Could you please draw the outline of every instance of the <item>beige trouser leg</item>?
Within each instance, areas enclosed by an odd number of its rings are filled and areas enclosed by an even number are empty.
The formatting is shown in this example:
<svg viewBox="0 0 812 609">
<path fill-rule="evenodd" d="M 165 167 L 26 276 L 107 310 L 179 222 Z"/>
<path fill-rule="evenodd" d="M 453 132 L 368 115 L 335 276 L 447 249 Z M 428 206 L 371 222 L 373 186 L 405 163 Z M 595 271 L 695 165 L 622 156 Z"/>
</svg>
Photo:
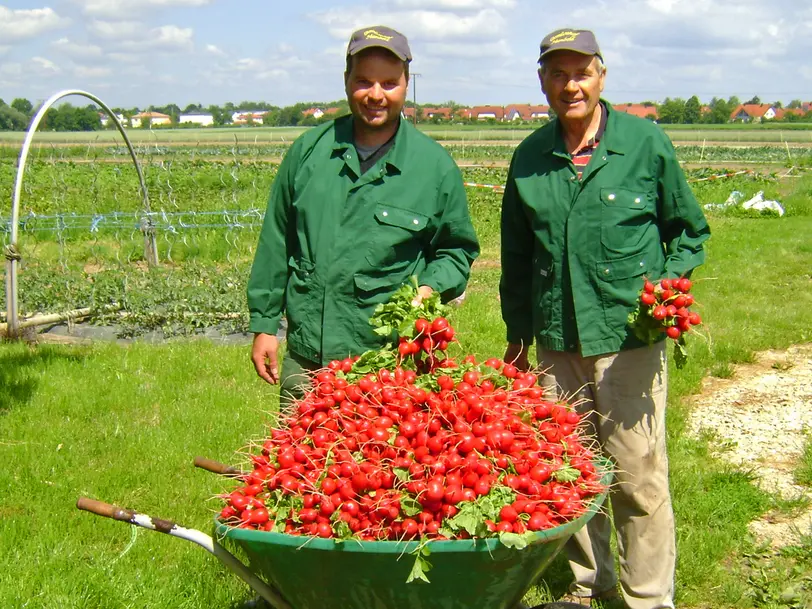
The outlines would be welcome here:
<svg viewBox="0 0 812 609">
<path fill-rule="evenodd" d="M 589 400 L 577 407 L 592 427 L 604 454 L 613 460 L 617 468 L 616 485 L 610 496 L 614 524 L 617 534 L 622 594 L 629 609 L 672 609 L 676 551 L 674 521 L 669 490 L 665 427 L 667 376 L 665 343 L 661 342 L 655 345 L 608 355 L 582 358 L 578 354 L 538 350 L 538 360 L 545 371 L 540 379 L 544 386 L 557 388 L 564 395 Z M 614 564 L 610 549 L 611 524 L 606 514 L 598 514 L 568 542 L 566 549 L 575 578 L 574 593 L 583 596 L 594 596 L 617 585 Z"/>
</svg>

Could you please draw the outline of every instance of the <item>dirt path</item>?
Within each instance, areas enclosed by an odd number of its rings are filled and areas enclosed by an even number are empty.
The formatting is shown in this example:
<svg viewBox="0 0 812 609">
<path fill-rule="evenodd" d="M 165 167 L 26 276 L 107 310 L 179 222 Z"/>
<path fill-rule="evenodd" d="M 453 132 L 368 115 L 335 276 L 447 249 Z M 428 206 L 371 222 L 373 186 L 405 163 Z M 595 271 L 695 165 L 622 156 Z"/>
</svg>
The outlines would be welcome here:
<svg viewBox="0 0 812 609">
<path fill-rule="evenodd" d="M 708 429 L 719 437 L 717 457 L 754 474 L 758 485 L 768 492 L 789 500 L 806 497 L 812 503 L 812 489 L 794 484 L 793 475 L 807 439 L 812 431 L 812 344 L 793 346 L 786 351 L 765 351 L 757 354 L 755 363 L 736 366 L 731 379 L 705 378 L 702 393 L 692 400 L 690 427 L 694 434 Z M 801 535 L 812 535 L 812 507 L 790 515 L 769 513 L 749 526 L 758 541 L 771 543 L 775 547 L 799 543 Z"/>
</svg>

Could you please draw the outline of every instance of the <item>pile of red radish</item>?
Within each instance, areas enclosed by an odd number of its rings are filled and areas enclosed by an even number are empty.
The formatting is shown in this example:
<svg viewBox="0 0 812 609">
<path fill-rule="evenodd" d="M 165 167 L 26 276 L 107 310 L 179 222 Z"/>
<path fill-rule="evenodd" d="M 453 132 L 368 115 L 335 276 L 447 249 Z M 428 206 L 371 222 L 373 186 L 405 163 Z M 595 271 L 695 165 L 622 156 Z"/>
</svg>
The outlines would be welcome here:
<svg viewBox="0 0 812 609">
<path fill-rule="evenodd" d="M 605 490 L 589 440 L 582 435 L 579 416 L 568 402 L 548 399 L 532 372 L 521 372 L 513 365 L 493 358 L 479 364 L 471 355 L 458 362 L 445 353 L 456 334 L 442 315 L 416 316 L 443 310 L 438 302 L 428 302 L 414 312 L 412 320 L 401 310 L 393 327 L 400 327 L 397 346 L 332 363 L 312 376 L 311 385 L 289 411 L 283 413 L 263 444 L 251 456 L 253 469 L 242 477 L 240 486 L 225 496 L 219 519 L 231 526 L 326 538 L 370 540 L 459 539 L 541 531 L 571 520 L 586 512 L 593 497 Z"/>
</svg>

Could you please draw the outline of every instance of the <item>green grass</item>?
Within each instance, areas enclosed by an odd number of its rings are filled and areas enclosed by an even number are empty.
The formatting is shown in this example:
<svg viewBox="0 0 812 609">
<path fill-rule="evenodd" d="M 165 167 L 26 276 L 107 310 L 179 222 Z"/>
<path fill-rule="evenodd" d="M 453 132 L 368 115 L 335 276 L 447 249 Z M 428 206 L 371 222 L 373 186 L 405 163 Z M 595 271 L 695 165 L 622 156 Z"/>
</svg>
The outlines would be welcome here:
<svg viewBox="0 0 812 609">
<path fill-rule="evenodd" d="M 797 484 L 812 488 L 812 430 L 808 431 L 802 454 L 799 460 L 798 466 L 795 472 L 795 480 Z"/>
<path fill-rule="evenodd" d="M 0 607 L 225 607 L 249 597 L 248 591 L 211 556 L 192 545 L 77 511 L 73 506 L 80 495 L 114 502 L 207 531 L 216 505 L 208 499 L 223 488 L 222 480 L 191 467 L 191 459 L 198 454 L 222 461 L 236 462 L 235 452 L 260 435 L 277 402 L 275 392 L 254 377 L 244 348 L 217 347 L 203 341 L 154 347 L 98 344 L 88 347 L 1 345 L 0 359 L 0 456 L 5 463 L 0 474 L 0 552 L 4 559 Z"/>
</svg>

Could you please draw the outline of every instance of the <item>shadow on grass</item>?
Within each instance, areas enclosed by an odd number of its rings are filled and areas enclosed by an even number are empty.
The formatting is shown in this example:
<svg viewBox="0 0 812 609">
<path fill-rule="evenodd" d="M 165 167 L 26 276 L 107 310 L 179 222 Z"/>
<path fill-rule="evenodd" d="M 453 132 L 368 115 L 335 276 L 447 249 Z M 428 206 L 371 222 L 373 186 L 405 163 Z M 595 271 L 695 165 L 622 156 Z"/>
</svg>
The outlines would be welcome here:
<svg viewBox="0 0 812 609">
<path fill-rule="evenodd" d="M 67 360 L 77 362 L 83 360 L 86 356 L 84 352 L 70 351 L 53 347 L 32 346 L 22 350 L 12 347 L 7 351 L 0 349 L 0 415 L 4 415 L 16 407 L 28 404 L 35 393 L 39 383 L 38 372 L 58 361 L 63 361 Z"/>
</svg>

